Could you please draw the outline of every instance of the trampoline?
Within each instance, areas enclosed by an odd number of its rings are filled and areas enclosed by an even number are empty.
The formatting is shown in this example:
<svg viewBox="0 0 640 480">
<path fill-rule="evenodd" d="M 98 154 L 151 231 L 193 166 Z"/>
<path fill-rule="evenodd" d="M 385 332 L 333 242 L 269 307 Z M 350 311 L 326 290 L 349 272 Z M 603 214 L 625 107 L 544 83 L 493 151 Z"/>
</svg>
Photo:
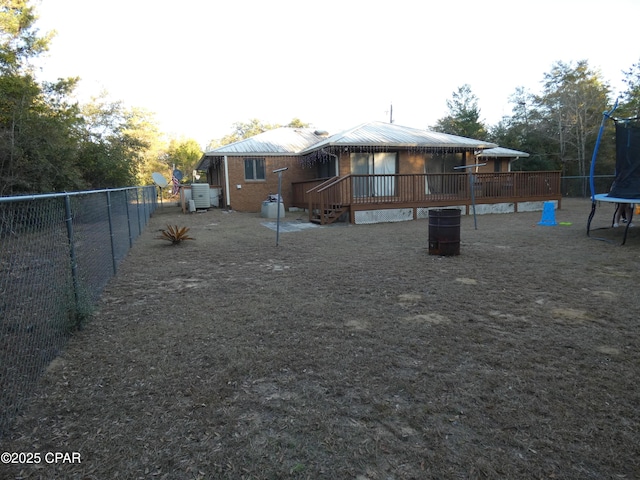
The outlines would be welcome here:
<svg viewBox="0 0 640 480">
<path fill-rule="evenodd" d="M 593 154 L 590 170 L 590 185 L 592 206 L 587 225 L 587 235 L 590 236 L 591 222 L 595 214 L 598 202 L 604 202 L 617 204 L 611 224 L 613 228 L 618 210 L 627 204 L 631 206 L 623 236 L 622 245 L 626 242 L 627 234 L 632 222 L 635 203 L 640 203 L 640 117 L 621 119 L 611 116 L 617 107 L 617 103 L 610 111 L 604 113 Z M 605 124 L 609 119 L 615 123 L 616 139 L 616 154 L 615 177 L 609 193 L 596 193 L 594 177 L 596 159 Z"/>
</svg>

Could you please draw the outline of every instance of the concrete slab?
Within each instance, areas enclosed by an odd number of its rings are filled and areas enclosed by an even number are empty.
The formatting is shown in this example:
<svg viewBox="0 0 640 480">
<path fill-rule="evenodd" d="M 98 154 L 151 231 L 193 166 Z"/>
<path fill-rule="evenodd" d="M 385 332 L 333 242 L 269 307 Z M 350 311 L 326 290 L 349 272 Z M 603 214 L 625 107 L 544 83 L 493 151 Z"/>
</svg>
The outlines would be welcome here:
<svg viewBox="0 0 640 480">
<path fill-rule="evenodd" d="M 280 233 L 286 233 L 297 232 L 309 229 L 318 227 L 319 225 L 313 223 L 305 222 L 280 222 Z M 277 229 L 277 222 L 262 222 L 261 224 L 266 227 L 274 231 L 278 230 Z"/>
</svg>

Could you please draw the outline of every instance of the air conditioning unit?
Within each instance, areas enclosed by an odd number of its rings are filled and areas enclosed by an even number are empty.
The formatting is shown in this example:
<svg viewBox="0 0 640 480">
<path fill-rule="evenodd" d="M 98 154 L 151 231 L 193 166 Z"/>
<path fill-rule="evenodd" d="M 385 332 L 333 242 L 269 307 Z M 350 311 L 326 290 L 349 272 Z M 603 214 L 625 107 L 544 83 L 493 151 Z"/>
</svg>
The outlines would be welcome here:
<svg viewBox="0 0 640 480">
<path fill-rule="evenodd" d="M 191 190 L 192 200 L 194 201 L 196 209 L 208 209 L 211 205 L 209 187 L 208 183 L 192 183 L 191 186 Z"/>
</svg>

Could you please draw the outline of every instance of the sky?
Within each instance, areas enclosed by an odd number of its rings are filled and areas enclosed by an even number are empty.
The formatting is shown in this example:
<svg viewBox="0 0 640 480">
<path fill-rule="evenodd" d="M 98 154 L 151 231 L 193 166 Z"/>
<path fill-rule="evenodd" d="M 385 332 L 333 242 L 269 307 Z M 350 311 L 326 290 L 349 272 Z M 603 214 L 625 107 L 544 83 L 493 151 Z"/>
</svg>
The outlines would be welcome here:
<svg viewBox="0 0 640 480">
<path fill-rule="evenodd" d="M 35 26 L 43 33 L 56 30 L 48 52 L 37 62 L 41 81 L 80 76 L 78 99 L 83 102 L 106 91 L 111 101 L 121 101 L 128 108 L 141 108 L 153 113 L 161 131 L 171 138 L 195 139 L 202 147 L 232 132 L 234 123 L 254 119 L 273 124 L 288 124 L 294 117 L 333 134 L 369 121 L 389 121 L 391 104 L 395 124 L 427 129 L 448 113 L 446 102 L 460 86 L 468 84 L 478 100 L 482 120 L 491 126 L 512 113 L 509 98 L 519 86 L 539 94 L 543 78 L 557 60 L 567 63 L 587 60 L 592 69 L 599 70 L 616 94 L 623 90 L 623 73 L 640 61 L 640 46 L 636 38 L 640 23 L 640 0 L 483 0 L 432 1 L 428 0 L 398 0 L 379 2 L 368 0 L 180 0 L 32 0 L 39 18 Z"/>
</svg>

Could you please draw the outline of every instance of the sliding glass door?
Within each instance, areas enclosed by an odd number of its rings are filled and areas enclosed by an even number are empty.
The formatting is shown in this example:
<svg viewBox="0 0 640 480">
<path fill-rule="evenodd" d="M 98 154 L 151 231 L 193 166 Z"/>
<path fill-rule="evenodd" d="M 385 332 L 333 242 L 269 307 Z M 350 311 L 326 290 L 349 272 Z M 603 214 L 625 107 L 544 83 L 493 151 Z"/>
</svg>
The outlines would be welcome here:
<svg viewBox="0 0 640 480">
<path fill-rule="evenodd" d="M 395 177 L 391 176 L 397 173 L 397 154 L 394 152 L 382 152 L 378 153 L 351 153 L 351 173 L 354 175 L 368 175 L 362 177 L 353 177 L 353 191 L 355 197 L 382 196 L 393 196 L 395 193 Z M 371 177 L 369 175 L 379 175 L 381 176 Z"/>
</svg>

